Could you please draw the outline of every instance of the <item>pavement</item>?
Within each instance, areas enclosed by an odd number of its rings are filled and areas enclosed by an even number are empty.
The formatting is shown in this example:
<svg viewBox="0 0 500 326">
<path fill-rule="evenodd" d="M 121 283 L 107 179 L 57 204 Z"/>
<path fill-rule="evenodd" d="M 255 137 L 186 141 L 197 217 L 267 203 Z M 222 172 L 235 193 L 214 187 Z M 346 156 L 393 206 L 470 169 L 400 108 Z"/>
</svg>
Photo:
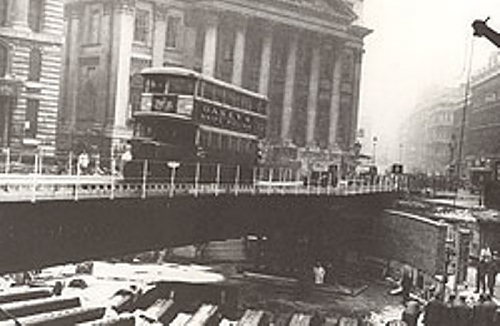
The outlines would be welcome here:
<svg viewBox="0 0 500 326">
<path fill-rule="evenodd" d="M 440 204 L 448 206 L 453 206 L 460 209 L 482 208 L 480 195 L 472 194 L 466 190 L 460 189 L 457 193 L 453 192 L 436 192 L 435 196 L 424 200 L 430 203 Z"/>
</svg>

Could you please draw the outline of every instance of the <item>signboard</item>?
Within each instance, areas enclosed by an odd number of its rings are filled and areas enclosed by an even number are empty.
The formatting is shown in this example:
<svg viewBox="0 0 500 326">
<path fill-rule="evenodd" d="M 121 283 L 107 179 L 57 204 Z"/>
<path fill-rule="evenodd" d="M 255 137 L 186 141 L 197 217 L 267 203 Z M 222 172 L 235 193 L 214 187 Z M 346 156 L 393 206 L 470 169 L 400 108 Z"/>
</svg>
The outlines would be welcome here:
<svg viewBox="0 0 500 326">
<path fill-rule="evenodd" d="M 241 112 L 199 101 L 195 102 L 195 108 L 193 117 L 195 121 L 208 125 L 234 131 L 249 133 L 263 137 L 265 134 L 265 119 Z"/>
</svg>

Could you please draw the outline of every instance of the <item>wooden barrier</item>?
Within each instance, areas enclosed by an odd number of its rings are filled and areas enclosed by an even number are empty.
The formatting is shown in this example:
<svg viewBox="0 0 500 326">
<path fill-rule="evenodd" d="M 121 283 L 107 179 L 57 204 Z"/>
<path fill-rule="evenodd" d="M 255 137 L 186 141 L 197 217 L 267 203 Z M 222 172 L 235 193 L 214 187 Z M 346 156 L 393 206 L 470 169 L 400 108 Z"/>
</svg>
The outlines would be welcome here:
<svg viewBox="0 0 500 326">
<path fill-rule="evenodd" d="M 16 316 L 16 318 L 43 313 L 59 310 L 75 308 L 80 306 L 80 299 L 75 297 L 73 298 L 49 297 L 51 298 L 42 298 L 23 301 L 18 301 L 2 304 L 0 306 L 0 310 L 4 311 L 11 315 Z M 10 318 L 7 314 L 0 314 L 0 321 L 7 320 Z"/>
<path fill-rule="evenodd" d="M 263 310 L 246 310 L 244 314 L 240 320 L 238 321 L 237 326 L 268 326 L 269 324 L 269 319 Z"/>
<path fill-rule="evenodd" d="M 214 325 L 219 325 L 220 317 L 218 313 L 218 307 L 214 305 L 208 304 L 203 304 L 187 322 L 184 326 L 198 326 L 205 325 L 209 326 Z"/>
<path fill-rule="evenodd" d="M 105 308 L 101 307 L 87 308 L 79 307 L 75 308 L 69 309 L 46 313 L 19 318 L 17 320 L 22 325 L 38 325 L 40 326 L 73 325 L 84 322 L 100 319 L 104 316 Z M 0 322 L 0 326 L 16 326 L 16 322 L 13 320 L 9 320 Z"/>
</svg>

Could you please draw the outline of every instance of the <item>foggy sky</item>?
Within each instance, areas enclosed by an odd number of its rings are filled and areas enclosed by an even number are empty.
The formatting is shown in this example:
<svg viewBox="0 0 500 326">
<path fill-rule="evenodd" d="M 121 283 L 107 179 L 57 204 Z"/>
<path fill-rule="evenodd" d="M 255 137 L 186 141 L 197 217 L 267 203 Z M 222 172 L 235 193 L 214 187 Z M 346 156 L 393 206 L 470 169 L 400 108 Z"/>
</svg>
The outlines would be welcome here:
<svg viewBox="0 0 500 326">
<path fill-rule="evenodd" d="M 363 23 L 367 27 L 374 30 L 365 40 L 365 53 L 363 59 L 363 74 L 361 86 L 360 113 L 360 127 L 369 127 L 372 131 L 372 135 L 377 135 L 382 147 L 394 144 L 383 144 L 397 142 L 396 134 L 399 123 L 415 106 L 415 101 L 422 92 L 437 85 L 458 85 L 465 82 L 470 54 L 473 48 L 473 70 L 485 65 L 489 56 L 497 48 L 484 38 L 473 37 L 471 23 L 476 19 L 490 18 L 488 25 L 500 32 L 500 0 L 365 0 Z"/>
</svg>

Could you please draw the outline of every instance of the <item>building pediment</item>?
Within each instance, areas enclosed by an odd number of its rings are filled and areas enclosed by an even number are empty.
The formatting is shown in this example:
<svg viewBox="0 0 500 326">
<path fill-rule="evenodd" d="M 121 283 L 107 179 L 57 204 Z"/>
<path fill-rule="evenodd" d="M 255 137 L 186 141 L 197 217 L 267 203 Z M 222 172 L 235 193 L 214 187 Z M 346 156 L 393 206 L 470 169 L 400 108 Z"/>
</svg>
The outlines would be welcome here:
<svg viewBox="0 0 500 326">
<path fill-rule="evenodd" d="M 332 17 L 345 19 L 345 21 L 353 21 L 357 16 L 347 3 L 341 0 L 258 0 L 260 2 L 265 2 L 272 6 L 283 8 L 287 8 L 293 11 L 302 13 L 320 18 Z M 249 0 L 252 1 L 257 1 L 255 0 Z"/>
<path fill-rule="evenodd" d="M 335 35 L 336 37 L 357 39 L 359 36 L 348 29 L 357 18 L 357 17 L 350 5 L 343 0 L 193 0 L 194 7 L 198 9 L 219 12 L 232 12 L 249 17 L 259 18 L 270 21 L 309 30 Z"/>
</svg>

